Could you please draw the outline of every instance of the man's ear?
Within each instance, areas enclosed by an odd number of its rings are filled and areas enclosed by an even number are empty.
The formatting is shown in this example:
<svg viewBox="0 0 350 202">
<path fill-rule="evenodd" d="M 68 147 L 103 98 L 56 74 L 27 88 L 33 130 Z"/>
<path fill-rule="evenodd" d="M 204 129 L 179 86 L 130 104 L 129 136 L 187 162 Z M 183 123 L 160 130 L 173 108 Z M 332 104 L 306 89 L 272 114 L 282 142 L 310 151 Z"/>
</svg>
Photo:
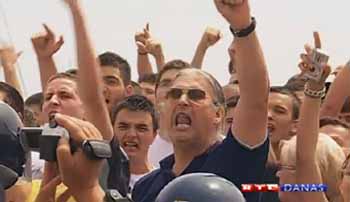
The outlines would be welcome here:
<svg viewBox="0 0 350 202">
<path fill-rule="evenodd" d="M 215 121 L 214 121 L 216 125 L 218 125 L 222 123 L 225 116 L 225 111 L 224 107 L 220 106 L 215 106 L 216 110 L 215 117 Z"/>
<path fill-rule="evenodd" d="M 133 87 L 131 85 L 127 85 L 125 88 L 125 92 L 126 96 L 131 96 L 133 92 Z"/>
</svg>

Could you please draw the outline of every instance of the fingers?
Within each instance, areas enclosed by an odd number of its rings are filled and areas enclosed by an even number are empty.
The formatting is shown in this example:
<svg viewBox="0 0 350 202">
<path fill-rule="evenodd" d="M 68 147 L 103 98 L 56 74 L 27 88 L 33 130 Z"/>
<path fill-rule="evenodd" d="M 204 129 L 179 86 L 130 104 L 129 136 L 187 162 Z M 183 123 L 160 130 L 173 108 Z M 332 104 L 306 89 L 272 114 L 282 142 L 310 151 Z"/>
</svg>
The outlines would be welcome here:
<svg viewBox="0 0 350 202">
<path fill-rule="evenodd" d="M 311 55 L 313 50 L 312 46 L 308 44 L 306 44 L 305 43 L 304 48 L 307 54 Z"/>
<path fill-rule="evenodd" d="M 69 133 L 71 138 L 72 138 L 79 143 L 86 139 L 85 134 L 83 134 L 81 127 L 81 123 L 82 121 L 72 117 L 60 114 L 56 113 L 58 114 L 55 114 L 55 119 L 58 125 L 68 130 Z"/>
<path fill-rule="evenodd" d="M 50 38 L 54 38 L 55 36 L 54 32 L 45 24 L 43 24 L 43 26 L 45 29 L 48 37 Z"/>
<path fill-rule="evenodd" d="M 146 28 L 145 29 L 149 32 L 150 31 L 149 24 L 148 22 L 146 25 Z"/>
<path fill-rule="evenodd" d="M 69 141 L 65 138 L 60 138 L 57 148 L 56 152 L 57 154 L 57 158 L 59 165 L 59 170 L 62 176 L 64 176 L 64 173 L 69 172 L 74 165 L 74 163 L 70 148 Z M 63 179 L 62 179 L 63 181 L 65 180 Z"/>
<path fill-rule="evenodd" d="M 72 195 L 71 191 L 69 190 L 71 189 L 68 189 L 60 195 L 57 199 L 57 202 L 67 202 L 68 200 Z"/>
<path fill-rule="evenodd" d="M 61 47 L 64 43 L 64 41 L 63 36 L 60 36 L 59 40 L 55 43 L 54 48 L 54 52 L 57 52 Z"/>
<path fill-rule="evenodd" d="M 321 40 L 318 32 L 315 32 L 313 33 L 314 41 L 315 48 L 320 49 L 321 49 Z"/>
</svg>

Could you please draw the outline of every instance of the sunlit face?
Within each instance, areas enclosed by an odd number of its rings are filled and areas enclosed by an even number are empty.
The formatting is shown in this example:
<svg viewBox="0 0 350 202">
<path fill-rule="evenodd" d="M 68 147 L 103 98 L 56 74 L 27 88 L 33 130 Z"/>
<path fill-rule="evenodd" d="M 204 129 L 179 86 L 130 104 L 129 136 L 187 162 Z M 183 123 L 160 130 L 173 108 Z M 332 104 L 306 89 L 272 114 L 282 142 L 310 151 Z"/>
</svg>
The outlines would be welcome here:
<svg viewBox="0 0 350 202">
<path fill-rule="evenodd" d="M 150 112 L 138 111 L 131 111 L 127 109 L 123 109 L 117 114 L 114 126 L 114 132 L 120 143 L 120 144 L 127 154 L 132 161 L 134 158 L 141 159 L 145 161 L 147 158 L 148 150 L 154 139 L 157 133 L 154 131 L 152 118 Z"/>
<path fill-rule="evenodd" d="M 349 130 L 339 125 L 326 125 L 321 128 L 320 129 L 319 131 L 328 135 L 334 140 L 338 143 L 338 145 L 344 148 L 349 148 L 350 146 L 350 137 Z"/>
<path fill-rule="evenodd" d="M 59 113 L 71 116 L 78 118 L 83 119 L 84 115 L 84 111 L 82 102 L 78 94 L 77 89 L 77 83 L 71 80 L 64 78 L 58 78 L 49 82 L 46 89 L 44 93 L 43 114 L 46 123 L 50 115 L 57 113 Z"/>
<path fill-rule="evenodd" d="M 274 143 L 278 142 L 282 139 L 290 139 L 292 135 L 291 131 L 294 126 L 295 122 L 292 117 L 293 109 L 292 99 L 290 96 L 279 93 L 277 93 L 271 92 L 269 96 L 268 105 L 268 128 L 271 142 Z"/>
<path fill-rule="evenodd" d="M 146 97 L 154 104 L 155 104 L 155 85 L 149 84 L 151 83 L 141 82 L 140 85 L 142 89 L 142 95 Z"/>
<path fill-rule="evenodd" d="M 166 94 L 169 89 L 171 86 L 173 81 L 180 70 L 174 69 L 165 72 L 160 79 L 159 84 L 156 91 L 156 107 L 160 117 L 159 120 L 159 135 L 164 138 L 168 139 L 168 132 L 166 128 L 162 119 L 162 118 L 168 111 L 164 104 L 166 99 Z"/>
<path fill-rule="evenodd" d="M 167 113 L 162 114 L 161 119 L 164 123 L 170 138 L 176 147 L 177 144 L 194 145 L 206 145 L 210 144 L 216 136 L 217 129 L 219 124 L 218 120 L 222 118 L 217 113 L 218 108 L 214 106 L 213 91 L 208 80 L 200 73 L 191 69 L 185 69 L 187 70 L 182 70 L 174 81 L 173 84 L 167 94 L 165 105 L 166 110 L 167 108 Z"/>
<path fill-rule="evenodd" d="M 111 111 L 114 105 L 124 98 L 126 94 L 126 89 L 123 82 L 119 69 L 109 66 L 102 66 L 101 70 L 104 84 L 104 88 L 103 92 L 108 109 Z"/>
<path fill-rule="evenodd" d="M 228 132 L 230 129 L 232 125 L 234 119 L 235 107 L 232 107 L 228 108 L 228 109 L 226 113 L 224 125 L 224 129 L 225 133 L 223 134 L 228 134 Z"/>
</svg>

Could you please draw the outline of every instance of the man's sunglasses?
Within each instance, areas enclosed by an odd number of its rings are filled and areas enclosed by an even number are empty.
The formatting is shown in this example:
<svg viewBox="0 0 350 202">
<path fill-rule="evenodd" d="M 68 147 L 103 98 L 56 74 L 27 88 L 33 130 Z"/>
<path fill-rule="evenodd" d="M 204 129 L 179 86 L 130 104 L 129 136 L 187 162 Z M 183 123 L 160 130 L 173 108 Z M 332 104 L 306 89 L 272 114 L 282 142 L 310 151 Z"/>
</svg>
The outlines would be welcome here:
<svg viewBox="0 0 350 202">
<path fill-rule="evenodd" d="M 202 90 L 198 89 L 186 89 L 172 88 L 168 91 L 167 96 L 167 98 L 176 99 L 180 99 L 183 94 L 185 93 L 190 100 L 194 101 L 198 101 L 202 100 L 206 98 L 206 92 Z"/>
</svg>

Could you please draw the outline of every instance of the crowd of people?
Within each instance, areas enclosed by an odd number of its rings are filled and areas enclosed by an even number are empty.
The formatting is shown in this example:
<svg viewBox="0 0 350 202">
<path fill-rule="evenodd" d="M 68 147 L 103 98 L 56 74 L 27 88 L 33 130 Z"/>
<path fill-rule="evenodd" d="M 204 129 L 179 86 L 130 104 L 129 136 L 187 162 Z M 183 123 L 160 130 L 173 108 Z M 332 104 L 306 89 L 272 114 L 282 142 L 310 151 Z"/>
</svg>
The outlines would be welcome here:
<svg viewBox="0 0 350 202">
<path fill-rule="evenodd" d="M 229 25 L 233 36 L 228 49 L 230 60 L 227 67 L 218 70 L 230 73 L 230 80 L 222 86 L 211 74 L 202 70 L 203 63 L 207 50 L 222 38 L 219 30 L 209 27 L 205 31 L 196 48 L 193 60 L 189 62 L 179 59 L 167 61 L 160 42 L 153 37 L 148 25 L 135 35 L 138 81 L 131 81 L 131 68 L 126 59 L 116 53 L 108 51 L 96 56 L 80 0 L 64 0 L 72 17 L 76 41 L 77 67 L 64 72 L 58 72 L 53 58 L 65 42 L 63 37 L 59 37 L 45 24 L 44 32 L 34 35 L 31 39 L 38 61 L 42 91 L 32 95 L 24 95 L 16 71 L 20 54 L 11 46 L 0 48 L 0 57 L 6 81 L 0 83 L 0 165 L 12 169 L 20 178 L 12 186 L 4 185 L 0 178 L 0 202 L 2 197 L 2 189 L 6 188 L 3 201 L 12 202 L 29 202 L 68 201 L 87 202 L 118 201 L 117 197 L 136 202 L 210 201 L 241 202 L 296 202 L 350 202 L 350 87 L 350 63 L 338 67 L 333 71 L 327 63 L 321 63 L 321 75 L 318 80 L 305 76 L 314 70 L 315 64 L 312 57 L 315 50 L 321 49 L 321 40 L 318 33 L 314 32 L 314 45 L 305 44 L 305 52 L 300 54 L 299 68 L 300 73 L 292 77 L 282 86 L 270 86 L 267 66 L 264 60 L 263 50 L 259 43 L 257 19 L 252 16 L 248 0 L 214 0 L 215 7 Z M 27 148 L 23 142 L 23 128 L 63 128 L 69 132 L 69 138 L 62 136 L 57 143 L 55 160 L 43 160 L 43 149 Z M 300 184 L 304 183 L 325 184 L 327 188 L 326 192 L 240 192 L 241 184 Z M 156 68 L 151 67 L 150 56 L 155 59 Z M 332 73 L 336 78 L 330 83 L 327 79 Z"/>
</svg>

